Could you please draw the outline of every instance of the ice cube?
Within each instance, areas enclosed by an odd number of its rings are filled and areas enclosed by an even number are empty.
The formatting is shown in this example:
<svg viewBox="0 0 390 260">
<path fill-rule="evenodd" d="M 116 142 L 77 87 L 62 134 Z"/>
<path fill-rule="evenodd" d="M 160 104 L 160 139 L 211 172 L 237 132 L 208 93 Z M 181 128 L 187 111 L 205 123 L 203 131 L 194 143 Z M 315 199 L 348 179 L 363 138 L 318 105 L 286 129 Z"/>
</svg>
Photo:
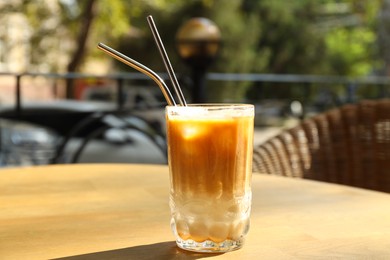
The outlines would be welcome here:
<svg viewBox="0 0 390 260">
<path fill-rule="evenodd" d="M 189 229 L 187 223 L 187 221 L 183 218 L 182 218 L 178 215 L 175 219 L 175 223 L 177 234 L 184 240 L 186 240 L 190 238 Z"/>
<path fill-rule="evenodd" d="M 208 239 L 208 229 L 206 223 L 206 219 L 199 217 L 196 218 L 195 217 L 189 225 L 189 232 L 191 236 L 192 239 L 197 242 L 202 242 Z"/>
<path fill-rule="evenodd" d="M 240 219 L 231 224 L 229 234 L 229 238 L 232 240 L 238 240 L 239 238 L 247 233 L 249 226 L 249 219 Z"/>
<path fill-rule="evenodd" d="M 226 240 L 228 236 L 229 232 L 230 225 L 228 223 L 222 222 L 215 222 L 209 226 L 209 238 L 213 241 L 218 243 Z"/>
</svg>

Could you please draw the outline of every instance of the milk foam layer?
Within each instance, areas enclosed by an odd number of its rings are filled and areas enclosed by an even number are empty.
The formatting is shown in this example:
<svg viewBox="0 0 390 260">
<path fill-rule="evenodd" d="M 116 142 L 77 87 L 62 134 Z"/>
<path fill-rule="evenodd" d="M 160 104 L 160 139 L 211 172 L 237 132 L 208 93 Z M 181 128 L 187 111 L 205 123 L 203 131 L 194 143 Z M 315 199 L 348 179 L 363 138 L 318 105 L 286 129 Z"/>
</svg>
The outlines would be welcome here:
<svg viewBox="0 0 390 260">
<path fill-rule="evenodd" d="M 187 107 L 179 107 L 181 106 L 174 107 L 170 107 L 168 117 L 173 119 L 178 118 L 189 120 L 205 119 L 230 118 L 248 116 L 254 116 L 254 109 L 251 105 L 250 109 L 243 105 L 239 105 L 231 106 L 224 105 L 206 106 L 190 105 Z"/>
</svg>

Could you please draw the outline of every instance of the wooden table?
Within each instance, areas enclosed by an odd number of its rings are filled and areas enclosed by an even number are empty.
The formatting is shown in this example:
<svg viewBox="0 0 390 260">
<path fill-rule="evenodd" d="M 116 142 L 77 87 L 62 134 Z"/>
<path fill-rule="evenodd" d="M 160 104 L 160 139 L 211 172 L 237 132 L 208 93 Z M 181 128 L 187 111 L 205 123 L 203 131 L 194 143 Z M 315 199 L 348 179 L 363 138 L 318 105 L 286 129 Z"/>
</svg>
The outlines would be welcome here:
<svg viewBox="0 0 390 260">
<path fill-rule="evenodd" d="M 253 203 L 251 228 L 246 243 L 242 249 L 224 254 L 201 254 L 182 251 L 175 246 L 169 225 L 170 216 L 168 204 L 168 170 L 166 166 L 119 164 L 80 164 L 6 169 L 0 170 L 0 259 L 184 259 L 199 259 L 203 258 L 228 259 L 390 259 L 390 195 L 382 193 L 312 181 L 257 174 L 253 176 Z"/>
</svg>

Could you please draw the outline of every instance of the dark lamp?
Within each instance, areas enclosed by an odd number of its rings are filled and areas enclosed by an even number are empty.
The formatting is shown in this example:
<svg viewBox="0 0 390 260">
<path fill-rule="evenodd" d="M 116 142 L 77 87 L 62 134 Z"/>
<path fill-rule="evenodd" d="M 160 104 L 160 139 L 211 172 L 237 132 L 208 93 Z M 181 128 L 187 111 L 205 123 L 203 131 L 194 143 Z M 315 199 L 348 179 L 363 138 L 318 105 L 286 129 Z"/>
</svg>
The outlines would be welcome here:
<svg viewBox="0 0 390 260">
<path fill-rule="evenodd" d="M 206 73 L 208 68 L 215 59 L 219 51 L 221 43 L 221 34 L 219 28 L 210 20 L 206 18 L 192 18 L 182 25 L 179 29 L 176 35 L 176 41 L 178 53 L 185 63 L 191 68 L 192 76 L 192 103 L 202 103 L 207 101 L 206 82 Z"/>
<path fill-rule="evenodd" d="M 179 29 L 176 35 L 177 50 L 181 58 L 192 67 L 206 67 L 211 64 L 214 59 L 217 55 L 220 47 L 221 39 L 221 35 L 219 30 L 215 23 L 206 18 L 192 18 L 182 25 Z"/>
</svg>

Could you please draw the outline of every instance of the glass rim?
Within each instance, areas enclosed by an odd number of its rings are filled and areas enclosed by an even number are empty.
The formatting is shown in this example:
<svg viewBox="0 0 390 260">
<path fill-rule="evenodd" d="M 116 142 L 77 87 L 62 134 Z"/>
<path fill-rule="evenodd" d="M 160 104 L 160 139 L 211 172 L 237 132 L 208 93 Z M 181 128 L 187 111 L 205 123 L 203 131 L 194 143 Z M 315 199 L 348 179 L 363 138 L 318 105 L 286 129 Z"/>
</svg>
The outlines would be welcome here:
<svg viewBox="0 0 390 260">
<path fill-rule="evenodd" d="M 192 108 L 254 108 L 254 104 L 244 103 L 190 103 L 186 105 L 188 106 L 181 106 L 167 105 L 166 108 L 184 109 L 189 107 Z"/>
<path fill-rule="evenodd" d="M 227 103 L 222 104 L 214 103 L 206 103 L 202 104 L 190 104 L 186 106 L 166 106 L 165 112 L 168 117 L 200 118 L 214 118 L 239 117 L 254 116 L 255 110 L 255 106 L 251 104 Z"/>
</svg>

